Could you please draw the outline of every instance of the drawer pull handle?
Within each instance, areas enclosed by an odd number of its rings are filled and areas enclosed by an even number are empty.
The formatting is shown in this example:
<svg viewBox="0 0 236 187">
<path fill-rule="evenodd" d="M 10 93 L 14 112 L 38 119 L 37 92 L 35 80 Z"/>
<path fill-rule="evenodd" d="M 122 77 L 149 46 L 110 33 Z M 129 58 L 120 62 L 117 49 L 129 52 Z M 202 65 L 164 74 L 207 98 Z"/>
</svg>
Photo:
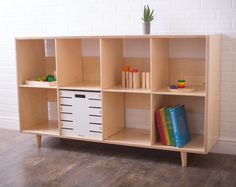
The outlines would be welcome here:
<svg viewBox="0 0 236 187">
<path fill-rule="evenodd" d="M 78 98 L 86 98 L 85 95 L 77 94 L 75 94 L 75 97 Z"/>
</svg>

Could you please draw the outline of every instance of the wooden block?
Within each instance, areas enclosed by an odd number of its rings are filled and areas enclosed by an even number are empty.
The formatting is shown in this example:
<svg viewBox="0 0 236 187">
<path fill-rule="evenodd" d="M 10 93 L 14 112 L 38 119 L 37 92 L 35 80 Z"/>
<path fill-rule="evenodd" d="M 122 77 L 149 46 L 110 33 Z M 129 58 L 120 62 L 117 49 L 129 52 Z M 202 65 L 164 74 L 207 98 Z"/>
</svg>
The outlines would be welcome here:
<svg viewBox="0 0 236 187">
<path fill-rule="evenodd" d="M 129 72 L 126 72 L 125 75 L 126 84 L 126 88 L 129 88 Z"/>
<path fill-rule="evenodd" d="M 145 75 L 145 79 L 146 83 L 145 87 L 146 89 L 150 89 L 150 72 L 146 72 Z"/>
<path fill-rule="evenodd" d="M 126 72 L 122 71 L 122 87 L 125 87 L 126 85 L 126 78 L 125 73 Z"/>
<path fill-rule="evenodd" d="M 145 72 L 142 72 L 142 88 L 145 89 L 146 87 L 146 77 Z"/>
<path fill-rule="evenodd" d="M 133 75 L 133 88 L 135 89 L 140 88 L 140 73 L 138 72 L 134 72 Z"/>
<path fill-rule="evenodd" d="M 129 72 L 129 88 L 133 89 L 131 88 L 133 88 L 133 73 L 131 72 Z"/>
</svg>

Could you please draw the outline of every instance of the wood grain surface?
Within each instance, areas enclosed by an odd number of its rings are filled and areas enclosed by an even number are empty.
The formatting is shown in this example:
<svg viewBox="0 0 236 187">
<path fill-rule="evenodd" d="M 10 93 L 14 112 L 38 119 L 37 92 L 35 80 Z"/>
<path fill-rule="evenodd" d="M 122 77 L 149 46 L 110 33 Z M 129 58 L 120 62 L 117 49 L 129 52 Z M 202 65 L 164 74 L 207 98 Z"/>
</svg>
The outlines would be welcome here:
<svg viewBox="0 0 236 187">
<path fill-rule="evenodd" d="M 179 153 L 138 148 L 134 148 L 94 143 L 89 143 L 80 141 L 66 140 L 43 136 L 42 139 L 42 146 L 40 149 L 35 146 L 35 135 L 26 134 L 22 134 L 16 131 L 0 129 L 0 186 L 26 187 L 30 186 L 39 187 L 43 186 L 68 187 L 72 186 L 95 187 L 108 187 L 125 186 L 146 187 L 159 186 L 163 187 L 168 186 L 189 186 L 193 187 L 204 186 L 236 186 L 236 180 L 235 176 L 236 170 L 236 156 L 214 154 L 202 155 L 188 154 L 189 163 L 187 168 L 183 168 L 179 163 L 180 155 Z"/>
</svg>

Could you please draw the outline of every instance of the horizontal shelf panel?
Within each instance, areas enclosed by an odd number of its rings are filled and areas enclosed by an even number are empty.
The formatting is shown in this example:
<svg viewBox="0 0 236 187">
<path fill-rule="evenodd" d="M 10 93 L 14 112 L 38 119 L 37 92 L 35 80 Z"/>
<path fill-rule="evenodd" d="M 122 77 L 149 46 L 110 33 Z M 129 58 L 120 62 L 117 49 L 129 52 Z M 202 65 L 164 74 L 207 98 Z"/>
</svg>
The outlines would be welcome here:
<svg viewBox="0 0 236 187">
<path fill-rule="evenodd" d="M 98 81 L 80 81 L 82 82 L 77 82 L 69 84 L 65 86 L 61 86 L 58 88 L 62 89 L 66 89 L 79 90 L 101 90 L 100 82 Z"/>
<path fill-rule="evenodd" d="M 191 141 L 183 147 L 181 148 L 176 148 L 178 147 L 164 145 L 160 142 L 158 142 L 151 146 L 157 149 L 165 150 L 176 151 L 183 151 L 195 153 L 204 153 L 204 137 L 203 135 L 195 134 L 191 134 Z"/>
<path fill-rule="evenodd" d="M 102 141 L 103 140 L 99 140 L 95 138 L 91 137 L 83 137 L 76 135 L 62 135 L 59 137 L 63 138 L 67 138 L 65 139 L 69 138 L 67 139 L 80 140 L 90 142 L 96 142 L 101 143 Z"/>
<path fill-rule="evenodd" d="M 59 136 L 59 133 L 58 122 L 56 121 L 49 120 L 51 121 L 47 121 L 41 124 L 40 124 L 28 129 L 22 130 L 22 132 L 30 133 L 41 134 L 48 135 Z"/>
<path fill-rule="evenodd" d="M 175 92 L 169 91 L 167 87 L 162 88 L 158 90 L 152 92 L 153 94 L 166 95 L 172 95 L 187 96 L 192 96 L 205 97 L 206 95 L 205 88 L 203 87 L 199 87 L 201 86 L 197 87 L 196 88 L 193 92 Z"/>
<path fill-rule="evenodd" d="M 37 88 L 50 89 L 57 89 L 57 86 L 46 86 L 32 85 L 19 85 L 20 88 Z"/>
<path fill-rule="evenodd" d="M 120 131 L 107 138 L 104 142 L 121 145 L 136 146 L 142 147 L 143 146 L 150 146 L 150 132 L 149 130 L 137 129 L 127 128 L 125 128 Z"/>
<path fill-rule="evenodd" d="M 151 93 L 151 91 L 149 90 L 140 88 L 136 89 L 124 88 L 123 86 L 119 85 L 115 86 L 114 86 L 110 88 L 103 89 L 103 91 L 110 92 L 119 92 L 134 93 Z"/>
<path fill-rule="evenodd" d="M 48 37 L 17 37 L 16 40 L 27 40 L 44 39 L 70 39 L 91 38 L 204 38 L 207 36 L 209 36 L 215 33 L 204 34 L 206 33 L 198 33 L 194 34 L 194 33 L 187 34 L 169 33 L 167 34 L 155 34 L 145 35 L 141 34 L 133 35 L 98 35 L 94 36 L 90 35 L 70 36 L 66 36 Z"/>
</svg>

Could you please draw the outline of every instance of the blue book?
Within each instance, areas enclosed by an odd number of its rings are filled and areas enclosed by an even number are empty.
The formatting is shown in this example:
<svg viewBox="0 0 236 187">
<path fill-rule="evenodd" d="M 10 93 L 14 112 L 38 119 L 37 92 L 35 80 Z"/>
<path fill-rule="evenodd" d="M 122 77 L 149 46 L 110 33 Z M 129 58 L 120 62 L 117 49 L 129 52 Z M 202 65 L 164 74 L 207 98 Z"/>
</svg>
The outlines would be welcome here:
<svg viewBox="0 0 236 187">
<path fill-rule="evenodd" d="M 184 105 L 178 105 L 174 107 L 169 109 L 171 121 L 176 145 L 176 147 L 182 147 L 187 144 L 190 140 L 190 134 L 188 124 L 185 107 Z"/>
</svg>

